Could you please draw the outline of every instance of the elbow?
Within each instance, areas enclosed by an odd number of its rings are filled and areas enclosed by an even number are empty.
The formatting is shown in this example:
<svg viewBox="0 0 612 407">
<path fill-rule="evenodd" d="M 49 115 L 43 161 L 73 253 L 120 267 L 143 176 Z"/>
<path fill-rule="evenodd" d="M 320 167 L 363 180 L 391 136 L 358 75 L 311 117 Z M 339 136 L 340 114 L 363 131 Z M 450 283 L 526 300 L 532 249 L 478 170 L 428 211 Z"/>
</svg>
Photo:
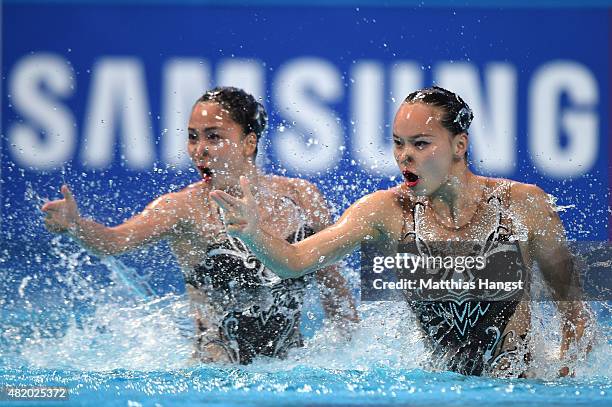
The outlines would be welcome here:
<svg viewBox="0 0 612 407">
<path fill-rule="evenodd" d="M 314 256 L 311 254 L 301 252 L 299 249 L 292 245 L 287 257 L 282 271 L 282 275 L 278 274 L 282 279 L 294 278 L 298 278 L 316 271 L 325 266 L 323 256 Z"/>
<path fill-rule="evenodd" d="M 282 279 L 293 279 L 301 277 L 309 273 L 309 271 L 299 266 L 299 263 L 291 262 L 287 262 L 275 273 Z"/>
</svg>

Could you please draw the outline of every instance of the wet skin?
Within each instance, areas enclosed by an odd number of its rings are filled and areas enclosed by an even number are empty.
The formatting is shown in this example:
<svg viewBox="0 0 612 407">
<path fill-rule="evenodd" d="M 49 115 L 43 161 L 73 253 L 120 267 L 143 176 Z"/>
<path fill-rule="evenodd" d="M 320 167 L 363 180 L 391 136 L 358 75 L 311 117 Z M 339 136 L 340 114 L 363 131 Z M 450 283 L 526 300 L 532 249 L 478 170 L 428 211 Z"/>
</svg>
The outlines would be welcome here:
<svg viewBox="0 0 612 407">
<path fill-rule="evenodd" d="M 360 199 L 349 208 L 335 224 L 308 238 L 292 245 L 269 234 L 260 228 L 258 218 L 246 215 L 255 211 L 256 203 L 249 191 L 250 186 L 247 178 L 242 179 L 242 188 L 245 192 L 244 198 L 237 198 L 219 190 L 213 191 L 210 196 L 227 211 L 226 219 L 229 232 L 242 238 L 263 262 L 281 277 L 293 277 L 312 272 L 341 258 L 352 251 L 365 239 L 386 247 L 392 246 L 401 239 L 404 222 L 409 223 L 411 210 L 406 211 L 405 206 L 412 208 L 417 201 L 424 202 L 430 210 L 426 212 L 428 224 L 439 224 L 439 230 L 431 233 L 443 239 L 466 239 L 464 226 L 468 225 L 482 202 L 487 178 L 472 174 L 464 158 L 468 145 L 468 134 L 453 135 L 441 125 L 442 111 L 438 108 L 418 102 L 402 104 L 396 115 L 393 126 L 394 156 L 400 170 L 407 180 L 392 189 L 377 191 Z M 552 292 L 564 321 L 560 357 L 563 358 L 571 342 L 581 338 L 589 320 L 589 313 L 581 301 L 561 301 L 564 297 L 564 288 L 573 277 L 571 257 L 567 248 L 564 228 L 547 195 L 535 185 L 511 182 L 509 214 L 524 237 L 520 244 L 529 269 L 536 261 Z M 530 320 L 528 302 L 520 305 L 506 328 L 515 330 L 519 335 L 529 329 Z M 494 186 L 505 180 L 489 179 Z M 568 374 L 569 370 L 565 367 L 560 374 Z"/>
<path fill-rule="evenodd" d="M 203 179 L 177 192 L 162 195 L 147 205 L 144 210 L 123 223 L 111 228 L 81 216 L 75 199 L 66 184 L 61 189 L 64 198 L 46 203 L 41 209 L 46 214 L 45 223 L 48 230 L 55 233 L 67 233 L 77 239 L 88 249 L 101 255 L 116 255 L 164 239 L 168 241 L 181 269 L 190 270 L 200 263 L 206 254 L 207 247 L 225 235 L 225 228 L 219 217 L 219 209 L 216 203 L 209 199 L 209 192 L 213 189 L 222 190 L 231 195 L 240 196 L 242 192 L 238 183 L 241 176 L 251 180 L 258 204 L 256 210 L 268 233 L 283 239 L 297 229 L 295 208 L 281 197 L 289 197 L 300 207 L 308 223 L 315 231 L 323 229 L 330 221 L 329 210 L 321 195 L 313 184 L 303 180 L 262 174 L 252 162 L 257 143 L 255 133 L 245 134 L 241 126 L 232 120 L 229 112 L 216 102 L 196 103 L 191 114 L 188 129 L 188 153 Z M 357 320 L 353 300 L 342 276 L 335 265 L 331 265 L 315 275 L 322 294 L 322 303 L 327 315 L 339 325 Z M 208 301 L 201 291 L 187 284 L 187 291 L 193 303 L 204 304 Z M 196 318 L 199 325 L 207 317 L 197 313 Z M 214 354 L 209 360 L 215 360 Z"/>
</svg>

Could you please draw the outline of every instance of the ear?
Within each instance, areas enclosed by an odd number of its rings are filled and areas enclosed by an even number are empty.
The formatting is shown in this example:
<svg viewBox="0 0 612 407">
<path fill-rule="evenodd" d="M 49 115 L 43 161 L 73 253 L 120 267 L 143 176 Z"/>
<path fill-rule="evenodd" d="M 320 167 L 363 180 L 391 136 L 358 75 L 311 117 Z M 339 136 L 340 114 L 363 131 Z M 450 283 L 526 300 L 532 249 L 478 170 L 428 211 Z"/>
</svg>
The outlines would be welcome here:
<svg viewBox="0 0 612 407">
<path fill-rule="evenodd" d="M 454 136 L 452 146 L 453 144 L 453 155 L 457 158 L 463 159 L 464 156 L 468 149 L 468 137 L 467 133 L 461 133 Z"/>
<path fill-rule="evenodd" d="M 243 144 L 243 150 L 246 157 L 251 157 L 255 153 L 257 146 L 257 138 L 254 132 L 253 132 L 246 134 Z"/>
</svg>

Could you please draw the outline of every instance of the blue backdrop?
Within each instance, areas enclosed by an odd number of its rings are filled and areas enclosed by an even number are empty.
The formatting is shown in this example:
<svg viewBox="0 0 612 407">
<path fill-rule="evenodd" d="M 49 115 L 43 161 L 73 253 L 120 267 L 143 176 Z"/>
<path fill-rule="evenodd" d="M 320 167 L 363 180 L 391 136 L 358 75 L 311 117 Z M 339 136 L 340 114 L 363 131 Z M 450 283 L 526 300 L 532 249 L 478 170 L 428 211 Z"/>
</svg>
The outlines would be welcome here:
<svg viewBox="0 0 612 407">
<path fill-rule="evenodd" d="M 411 90 L 434 83 L 456 90 L 472 106 L 476 116 L 471 133 L 471 161 L 477 172 L 535 183 L 558 198 L 557 204 L 568 207 L 561 214 L 571 238 L 582 240 L 608 240 L 609 178 L 610 10 L 596 1 L 588 8 L 550 6 L 549 1 L 527 7 L 500 8 L 476 1 L 478 7 L 425 7 L 410 4 L 348 6 L 344 1 L 323 7 L 265 2 L 249 7 L 183 2 L 178 5 L 138 2 L 103 5 L 93 2 L 6 2 L 2 7 L 2 58 L 1 229 L 5 260 L 34 267 L 55 261 L 48 247 L 51 236 L 43 229 L 37 208 L 44 197 L 56 198 L 62 181 L 71 185 L 83 213 L 111 225 L 130 216 L 159 194 L 178 189 L 197 179 L 184 154 L 186 122 L 192 102 L 206 89 L 217 84 L 243 87 L 263 100 L 272 118 L 258 160 L 271 171 L 309 178 L 318 184 L 338 213 L 364 194 L 399 182 L 390 151 L 391 117 L 400 102 Z M 156 272 L 160 285 L 173 287 L 181 278 Z"/>
</svg>

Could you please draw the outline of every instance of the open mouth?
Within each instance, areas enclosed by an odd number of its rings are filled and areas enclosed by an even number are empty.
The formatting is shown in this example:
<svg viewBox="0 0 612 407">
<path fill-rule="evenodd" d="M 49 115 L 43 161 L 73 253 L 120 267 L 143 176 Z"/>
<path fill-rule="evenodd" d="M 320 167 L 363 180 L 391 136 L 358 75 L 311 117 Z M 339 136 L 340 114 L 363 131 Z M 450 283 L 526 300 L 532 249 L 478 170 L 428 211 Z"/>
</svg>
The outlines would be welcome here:
<svg viewBox="0 0 612 407">
<path fill-rule="evenodd" d="M 211 169 L 207 167 L 202 167 L 198 166 L 198 168 L 201 174 L 203 179 L 205 182 L 209 182 L 212 178 L 213 174 Z"/>
<path fill-rule="evenodd" d="M 410 187 L 413 187 L 417 185 L 419 181 L 419 176 L 409 171 L 404 171 L 403 173 L 405 180 L 406 184 Z"/>
</svg>

